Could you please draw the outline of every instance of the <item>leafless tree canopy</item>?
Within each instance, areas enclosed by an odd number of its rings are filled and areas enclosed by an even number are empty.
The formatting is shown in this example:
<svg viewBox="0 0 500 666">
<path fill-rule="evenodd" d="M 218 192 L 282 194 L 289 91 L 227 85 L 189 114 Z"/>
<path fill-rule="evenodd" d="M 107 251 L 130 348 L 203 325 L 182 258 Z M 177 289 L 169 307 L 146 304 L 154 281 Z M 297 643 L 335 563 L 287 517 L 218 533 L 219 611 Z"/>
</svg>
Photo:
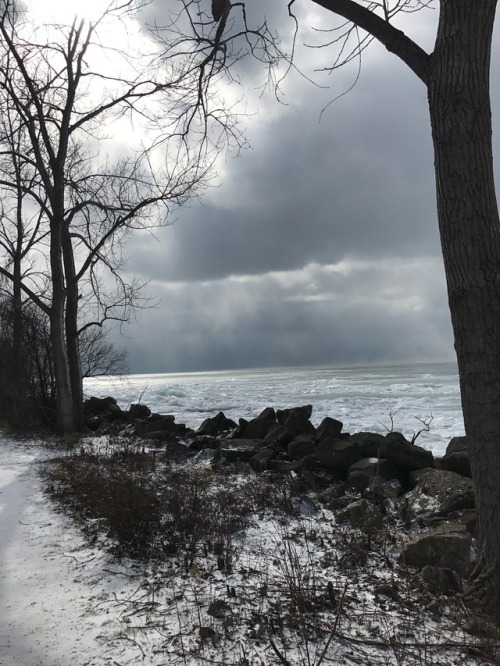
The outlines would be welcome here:
<svg viewBox="0 0 500 666">
<path fill-rule="evenodd" d="M 149 302 L 141 293 L 142 282 L 127 274 L 123 253 L 124 241 L 136 230 L 144 232 L 169 223 L 171 213 L 207 186 L 215 159 L 228 142 L 241 146 L 242 140 L 230 112 L 211 93 L 211 86 L 205 80 L 205 67 L 179 47 L 177 25 L 143 34 L 136 19 L 146 0 L 108 0 L 100 16 L 92 23 L 75 19 L 71 25 L 49 24 L 36 25 L 27 9 L 15 0 L 2 0 L 0 7 L 0 246 L 3 256 L 0 273 L 12 283 L 16 311 L 20 312 L 23 299 L 28 298 L 49 317 L 58 401 L 58 417 L 61 431 L 75 427 L 74 413 L 82 411 L 81 366 L 79 338 L 92 336 L 91 329 L 110 320 L 126 321 L 134 309 Z"/>
</svg>

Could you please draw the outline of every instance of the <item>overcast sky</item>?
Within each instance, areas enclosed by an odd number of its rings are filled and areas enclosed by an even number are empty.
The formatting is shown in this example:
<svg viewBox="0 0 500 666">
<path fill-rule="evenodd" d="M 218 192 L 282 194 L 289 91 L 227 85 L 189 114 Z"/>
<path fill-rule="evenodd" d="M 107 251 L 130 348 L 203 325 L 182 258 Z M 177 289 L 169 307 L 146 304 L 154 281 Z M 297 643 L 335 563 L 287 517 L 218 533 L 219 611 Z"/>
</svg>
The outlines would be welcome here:
<svg viewBox="0 0 500 666">
<path fill-rule="evenodd" d="M 437 227 L 432 151 L 424 85 L 396 58 L 375 44 L 364 53 L 360 80 L 351 91 L 330 105 L 320 118 L 322 108 L 352 84 L 358 65 L 320 80 L 331 87 L 321 90 L 293 73 L 284 84 L 286 105 L 279 105 L 271 95 L 258 99 L 255 88 L 262 73 L 248 63 L 237 95 L 245 95 L 252 113 L 244 123 L 251 149 L 218 165 L 220 176 L 203 198 L 176 213 L 174 224 L 151 236 L 137 237 L 129 245 L 129 270 L 150 282 L 149 292 L 161 297 L 161 307 L 139 313 L 138 322 L 122 328 L 127 337 L 115 341 L 128 350 L 130 372 L 168 372 L 268 366 L 434 360 L 451 360 L 454 353 Z M 403 28 L 428 50 L 432 48 L 437 11 L 426 10 L 407 16 Z M 332 27 L 332 17 L 308 0 L 296 0 L 302 26 Z M 334 51 L 300 49 L 296 62 L 307 75 L 318 62 L 328 66 Z M 289 36 L 291 27 L 279 13 L 287 3 L 252 1 L 253 17 L 266 5 L 267 18 Z M 500 45 L 497 33 L 493 59 L 493 89 L 500 90 Z M 161 22 L 167 2 L 154 0 L 147 19 Z M 494 112 L 498 111 L 499 95 L 494 96 Z"/>
</svg>

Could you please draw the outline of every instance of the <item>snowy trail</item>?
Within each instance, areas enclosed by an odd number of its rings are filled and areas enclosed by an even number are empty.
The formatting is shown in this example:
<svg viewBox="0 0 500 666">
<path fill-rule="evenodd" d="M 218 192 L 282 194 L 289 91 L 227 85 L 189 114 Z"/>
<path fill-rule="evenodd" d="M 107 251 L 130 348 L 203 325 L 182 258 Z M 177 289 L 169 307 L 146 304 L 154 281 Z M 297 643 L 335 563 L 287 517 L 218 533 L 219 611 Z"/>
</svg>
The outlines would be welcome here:
<svg viewBox="0 0 500 666">
<path fill-rule="evenodd" d="M 99 579 L 99 554 L 87 548 L 69 520 L 56 512 L 42 493 L 35 467 L 49 454 L 40 449 L 40 443 L 22 443 L 3 438 L 0 441 L 0 666 L 55 666 L 113 664 L 111 655 L 103 656 L 103 649 L 97 641 L 105 618 L 88 614 L 89 607 L 95 603 Z M 90 580 L 87 566 L 84 581 L 79 575 L 89 560 L 96 560 L 95 581 Z"/>
</svg>

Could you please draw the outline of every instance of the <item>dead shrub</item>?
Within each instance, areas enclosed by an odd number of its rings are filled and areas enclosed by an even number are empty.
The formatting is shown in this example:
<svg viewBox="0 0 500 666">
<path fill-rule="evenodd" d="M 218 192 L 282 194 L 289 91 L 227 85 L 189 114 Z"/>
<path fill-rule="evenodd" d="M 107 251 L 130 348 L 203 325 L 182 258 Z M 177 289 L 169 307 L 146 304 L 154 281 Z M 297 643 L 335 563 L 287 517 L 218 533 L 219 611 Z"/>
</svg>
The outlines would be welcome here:
<svg viewBox="0 0 500 666">
<path fill-rule="evenodd" d="M 87 529 L 102 530 L 116 543 L 114 549 L 118 554 L 136 557 L 149 557 L 156 552 L 166 556 L 183 554 L 187 568 L 191 566 L 200 553 L 215 556 L 219 567 L 228 570 L 235 554 L 232 536 L 248 525 L 248 517 L 253 508 L 251 494 L 230 486 L 227 479 L 216 479 L 213 470 L 192 466 L 181 469 L 173 469 L 152 454 L 128 448 L 121 447 L 115 450 L 109 448 L 98 454 L 81 451 L 53 461 L 46 467 L 47 486 L 52 496 L 75 516 L 84 519 Z M 86 519 L 98 520 L 92 527 Z"/>
<path fill-rule="evenodd" d="M 137 557 L 146 556 L 157 532 L 160 520 L 160 504 L 146 469 L 143 455 L 131 452 L 129 456 L 120 455 L 120 458 L 99 456 L 82 452 L 54 460 L 46 469 L 49 490 L 56 499 L 70 509 L 74 515 L 89 519 L 100 519 L 99 524 L 116 543 L 118 554 L 127 554 Z"/>
</svg>

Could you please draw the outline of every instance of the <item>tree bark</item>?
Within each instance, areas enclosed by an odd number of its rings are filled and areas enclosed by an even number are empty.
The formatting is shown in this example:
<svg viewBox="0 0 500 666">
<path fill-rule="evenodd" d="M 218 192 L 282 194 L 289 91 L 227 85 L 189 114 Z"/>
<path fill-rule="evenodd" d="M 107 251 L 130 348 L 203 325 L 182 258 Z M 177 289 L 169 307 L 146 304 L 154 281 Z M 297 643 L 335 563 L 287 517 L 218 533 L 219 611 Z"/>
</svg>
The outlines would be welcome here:
<svg viewBox="0 0 500 666">
<path fill-rule="evenodd" d="M 56 404 L 57 418 L 56 429 L 61 434 L 74 431 L 74 422 L 73 405 L 65 331 L 65 307 L 66 295 L 64 275 L 62 263 L 62 234 L 63 220 L 62 215 L 56 213 L 51 222 L 50 249 L 50 257 L 52 284 L 52 303 L 50 313 L 51 340 L 56 388 Z"/>
<path fill-rule="evenodd" d="M 489 77 L 492 34 L 497 0 L 442 0 L 438 32 L 429 75 L 428 93 L 435 157 L 438 215 L 450 307 L 459 371 L 463 413 L 478 508 L 480 555 L 469 591 L 470 598 L 497 614 L 500 607 L 500 407 L 500 223 L 494 185 Z"/>
<path fill-rule="evenodd" d="M 435 159 L 438 216 L 448 293 L 459 371 L 462 406 L 477 504 L 480 553 L 467 595 L 469 599 L 500 618 L 500 417 L 500 223 L 494 183 L 490 97 L 489 83 L 492 36 L 497 0 L 440 0 L 440 16 L 434 52 L 429 56 L 389 23 L 353 0 L 312 0 L 317 4 L 351 21 L 371 34 L 408 65 L 427 86 Z"/>
<path fill-rule="evenodd" d="M 84 421 L 83 414 L 83 388 L 81 362 L 79 347 L 78 324 L 78 282 L 76 276 L 73 248 L 69 231 L 66 224 L 62 233 L 62 244 L 66 282 L 67 297 L 66 302 L 65 323 L 66 339 L 73 407 L 73 416 L 75 429 L 82 430 Z"/>
<path fill-rule="evenodd" d="M 373 10 L 363 6 L 352 0 L 313 0 L 313 2 L 357 25 L 361 29 L 369 33 L 385 46 L 387 50 L 395 54 L 421 79 L 426 83 L 429 56 L 423 49 L 401 31 L 397 29 L 388 21 L 377 15 Z"/>
</svg>

